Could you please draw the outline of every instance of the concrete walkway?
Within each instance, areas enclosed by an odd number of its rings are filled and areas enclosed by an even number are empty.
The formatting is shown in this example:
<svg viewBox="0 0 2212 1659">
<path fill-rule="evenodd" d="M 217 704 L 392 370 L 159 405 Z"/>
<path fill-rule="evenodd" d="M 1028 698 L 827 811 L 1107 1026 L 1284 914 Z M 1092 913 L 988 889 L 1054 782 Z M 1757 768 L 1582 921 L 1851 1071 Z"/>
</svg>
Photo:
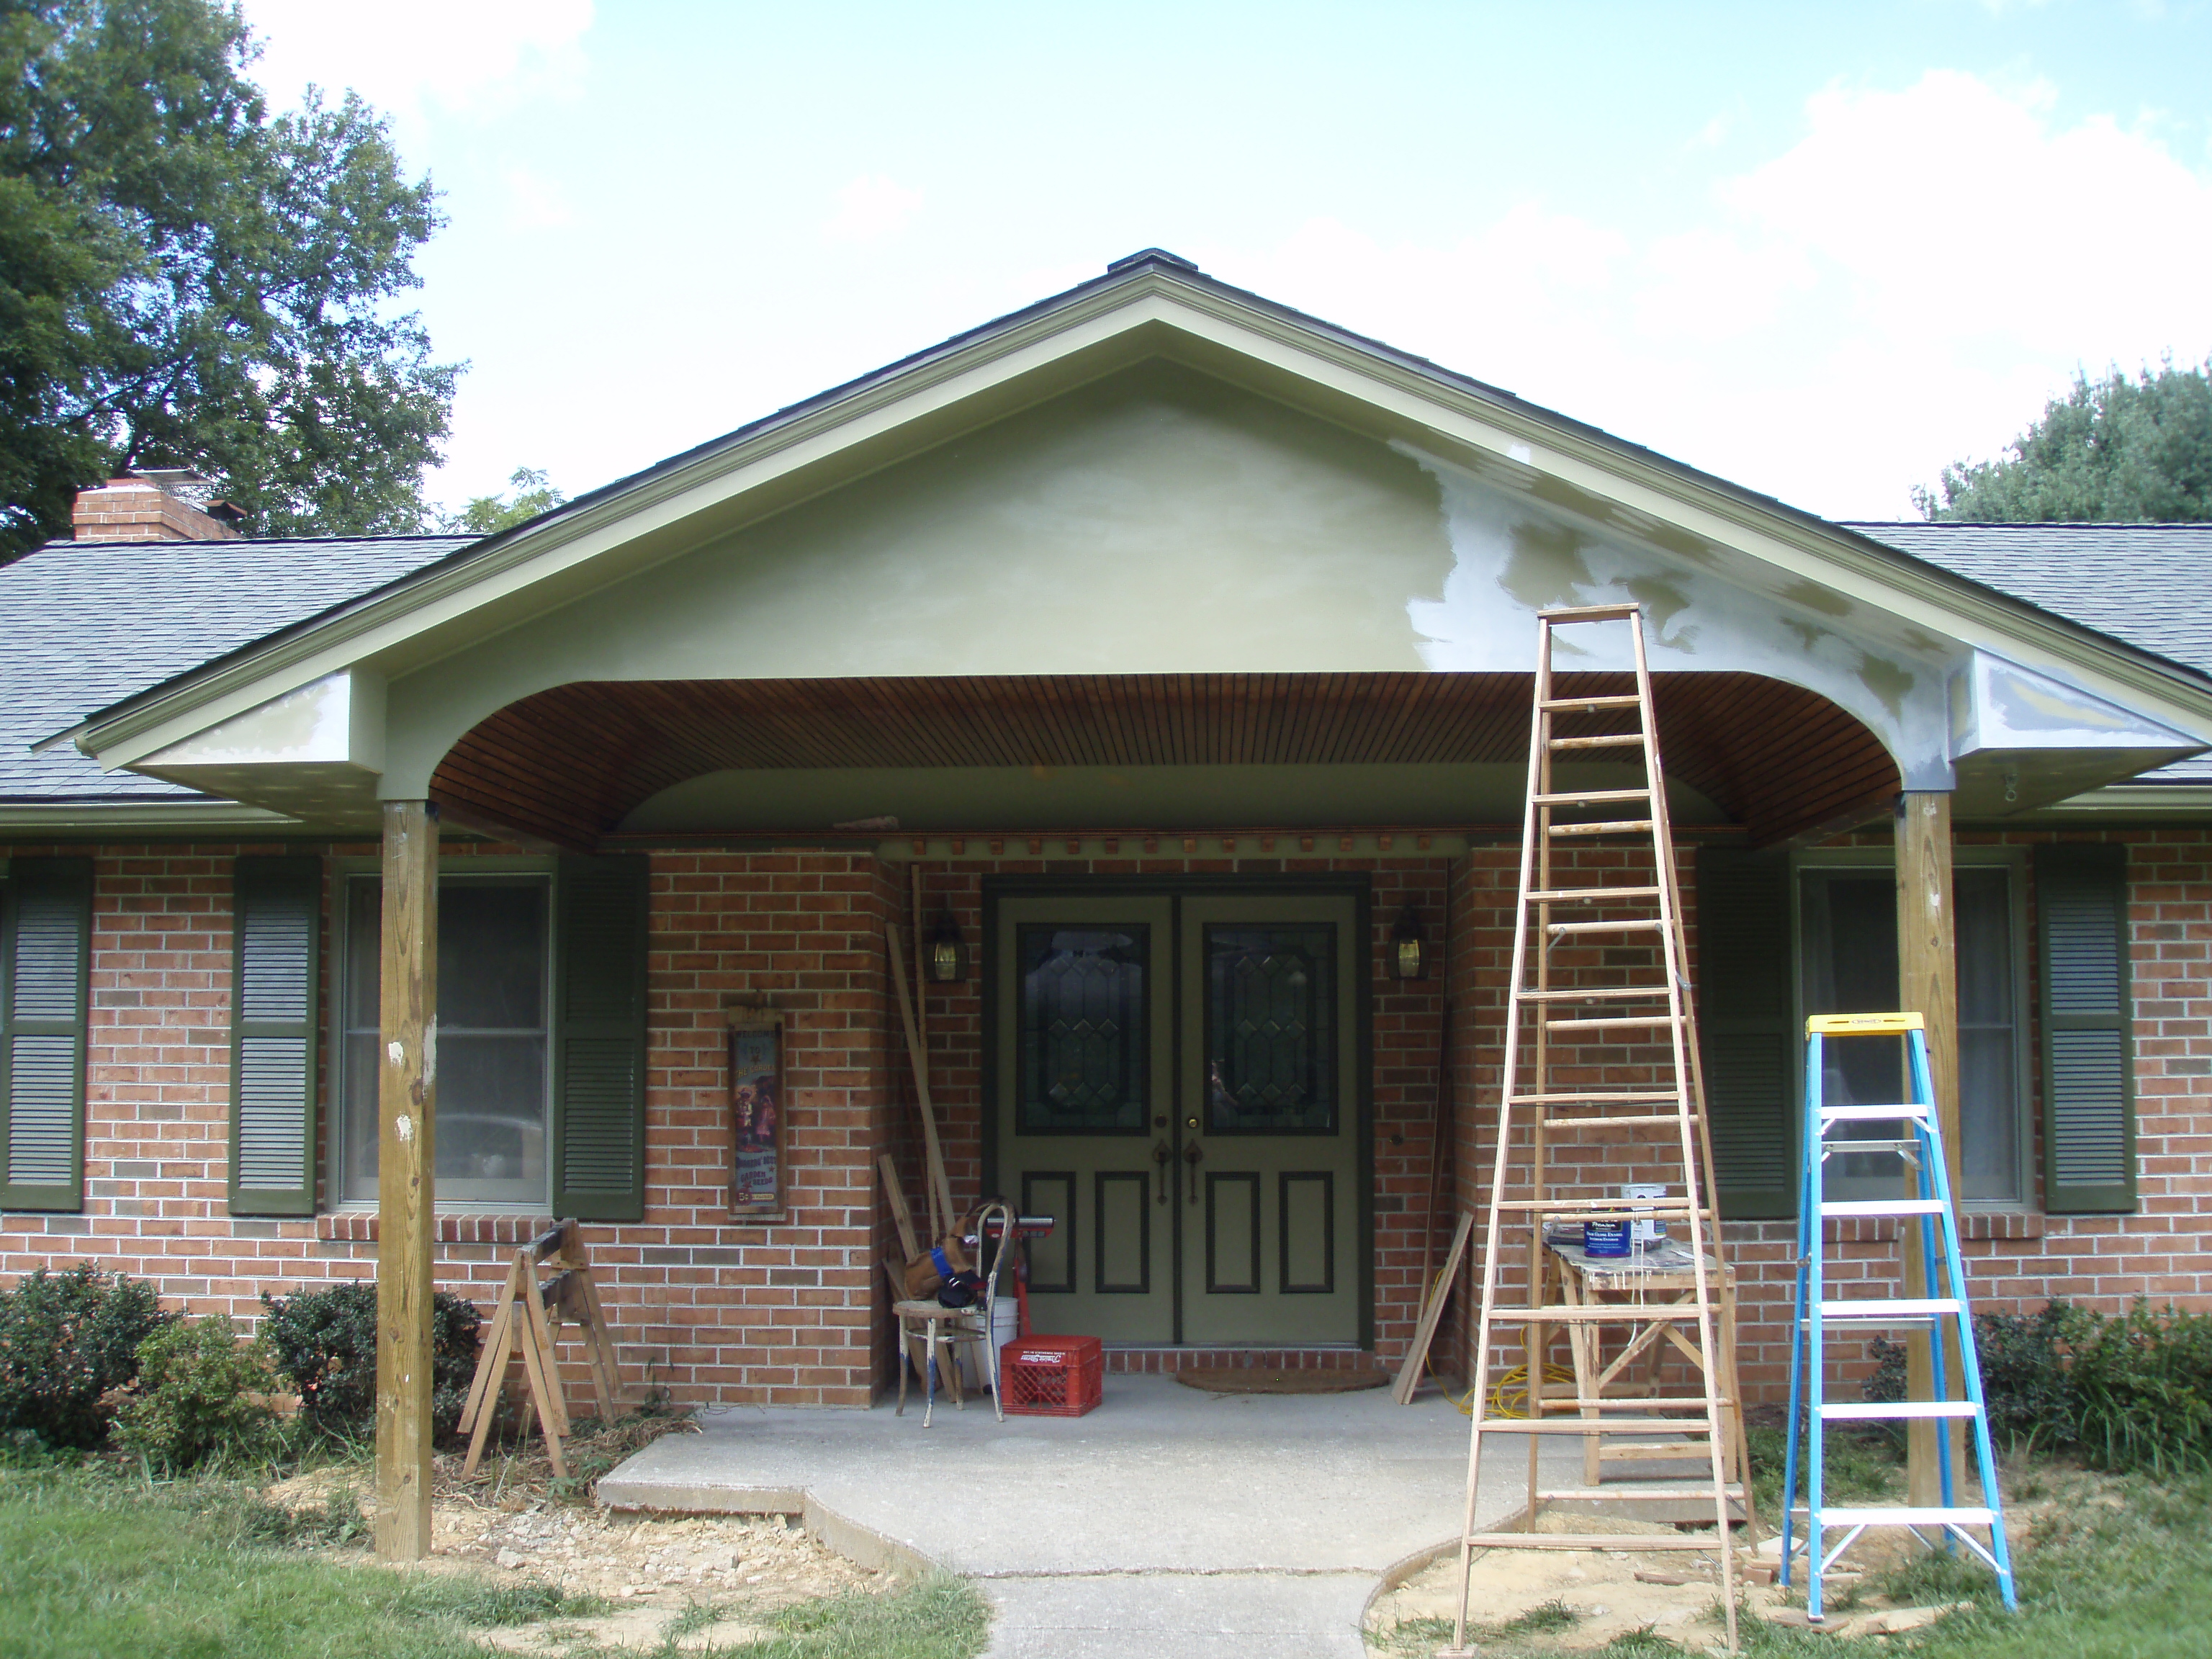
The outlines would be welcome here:
<svg viewBox="0 0 2212 1659">
<path fill-rule="evenodd" d="M 1109 1376 L 1103 1405 L 1083 1419 L 994 1418 L 987 1400 L 957 1413 L 942 1405 L 925 1431 L 917 1401 L 901 1419 L 886 1405 L 865 1413 L 739 1408 L 703 1413 L 701 1434 L 661 1438 L 599 1480 L 599 1501 L 614 1508 L 800 1513 L 824 1541 L 870 1565 L 934 1565 L 977 1579 L 998 1610 L 988 1659 L 1076 1659 L 1140 1652 L 1147 1659 L 1249 1659 L 1256 1639 L 1279 1659 L 1361 1659 L 1363 1609 L 1387 1577 L 1411 1570 L 1456 1535 L 1464 1491 L 1467 1419 L 1433 1391 L 1409 1408 L 1392 1406 L 1386 1389 L 1325 1396 L 1213 1395 L 1164 1376 Z M 1525 1490 L 1525 1467 L 1515 1457 L 1487 1469 L 1478 1526 L 1514 1513 Z M 1579 1478 L 1579 1447 L 1562 1439 L 1548 1449 L 1563 1485 Z"/>
</svg>

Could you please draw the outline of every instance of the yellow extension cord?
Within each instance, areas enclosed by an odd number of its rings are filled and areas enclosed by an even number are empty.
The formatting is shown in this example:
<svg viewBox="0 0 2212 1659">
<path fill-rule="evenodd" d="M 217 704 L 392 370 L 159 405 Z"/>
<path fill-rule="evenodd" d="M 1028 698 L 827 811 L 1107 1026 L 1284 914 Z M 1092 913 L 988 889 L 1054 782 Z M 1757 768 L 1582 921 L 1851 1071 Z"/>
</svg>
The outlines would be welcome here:
<svg viewBox="0 0 2212 1659">
<path fill-rule="evenodd" d="M 1493 1386 L 1489 1399 L 1489 1416 L 1502 1419 L 1520 1419 L 1527 1416 L 1528 1391 L 1526 1366 L 1518 1366 L 1503 1374 Z M 1544 1381 L 1548 1383 L 1571 1383 L 1575 1379 L 1571 1367 L 1548 1364 L 1544 1370 Z M 1454 1402 L 1462 1414 L 1472 1418 L 1473 1389 Z"/>
</svg>

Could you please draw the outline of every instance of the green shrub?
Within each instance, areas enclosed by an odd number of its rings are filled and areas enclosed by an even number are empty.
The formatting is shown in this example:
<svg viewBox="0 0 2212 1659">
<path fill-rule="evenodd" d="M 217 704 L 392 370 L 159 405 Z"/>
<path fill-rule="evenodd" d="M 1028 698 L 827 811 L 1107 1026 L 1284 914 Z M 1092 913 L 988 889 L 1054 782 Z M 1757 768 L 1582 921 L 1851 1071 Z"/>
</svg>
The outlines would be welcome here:
<svg viewBox="0 0 2212 1659">
<path fill-rule="evenodd" d="M 1991 1433 L 1996 1443 L 2017 1449 L 2052 1449 L 2074 1443 L 2077 1431 L 2075 1389 L 2066 1364 L 2065 1345 L 2068 1325 L 2075 1316 L 2067 1304 L 2055 1301 L 2035 1313 L 2021 1316 L 1983 1313 L 1975 1317 L 1975 1337 Z"/>
<path fill-rule="evenodd" d="M 263 1328 L 278 1370 L 301 1395 L 302 1413 L 313 1425 L 329 1432 L 357 1438 L 374 1432 L 378 1296 L 373 1281 L 351 1281 L 284 1298 L 262 1297 L 266 1311 Z M 473 1303 L 441 1291 L 434 1295 L 433 1314 L 433 1419 L 436 1434 L 452 1435 L 477 1362 L 479 1315 Z"/>
<path fill-rule="evenodd" d="M 40 1268 L 0 1295 L 0 1434 L 15 1438 L 27 1431 L 50 1448 L 89 1448 L 106 1437 L 110 1412 L 102 1397 L 137 1376 L 139 1345 L 173 1316 L 161 1312 L 153 1286 L 85 1263 L 57 1275 Z"/>
<path fill-rule="evenodd" d="M 2212 1315 L 2154 1310 L 2141 1300 L 2127 1314 L 2110 1318 L 2069 1308 L 2063 1312 L 2075 1441 L 2087 1462 L 2117 1472 L 2142 1471 L 2161 1477 L 2212 1470 Z"/>
<path fill-rule="evenodd" d="M 244 1342 L 228 1316 L 218 1315 L 194 1321 L 171 1323 L 148 1338 L 139 1350 L 138 1391 L 116 1413 L 114 1431 L 118 1444 L 169 1472 L 182 1473 L 210 1460 L 228 1462 L 252 1462 L 274 1448 L 276 1420 L 266 1397 L 276 1383 L 265 1349 L 259 1342 Z"/>
</svg>

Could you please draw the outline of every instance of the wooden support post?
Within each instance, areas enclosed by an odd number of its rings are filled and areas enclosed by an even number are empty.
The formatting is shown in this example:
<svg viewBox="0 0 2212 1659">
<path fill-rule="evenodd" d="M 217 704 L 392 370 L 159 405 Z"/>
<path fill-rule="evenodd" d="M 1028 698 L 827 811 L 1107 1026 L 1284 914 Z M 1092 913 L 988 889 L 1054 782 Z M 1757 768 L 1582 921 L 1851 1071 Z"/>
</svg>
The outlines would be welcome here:
<svg viewBox="0 0 2212 1659">
<path fill-rule="evenodd" d="M 1958 1200 L 1960 1175 L 1955 930 L 1954 921 L 1951 794 L 1943 792 L 1907 791 L 1899 797 L 1894 838 L 1898 913 L 1899 1007 L 1923 1015 L 1932 1080 L 1954 1201 Z M 1923 1419 L 1908 1424 L 1908 1480 L 1912 1504 L 1932 1506 L 1939 1502 L 1936 1422 Z M 1907 1336 L 1908 1397 L 1934 1399 L 1929 1336 L 1921 1332 Z M 1957 1289 L 1929 1290 L 1923 1281 L 1917 1244 L 1909 1220 L 1899 1228 L 1907 1297 L 1957 1294 Z M 1953 1398 L 1963 1398 L 1961 1358 L 1953 1341 L 1946 1354 L 1947 1389 Z M 1952 1426 L 1954 1482 L 1966 1478 L 1964 1425 Z"/>
<path fill-rule="evenodd" d="M 436 811 L 428 801 L 388 801 L 383 805 L 379 1099 L 380 1119 L 375 1548 L 380 1559 L 396 1561 L 419 1560 L 431 1550 L 433 1254 L 434 1237 L 434 1163 L 438 835 Z"/>
</svg>

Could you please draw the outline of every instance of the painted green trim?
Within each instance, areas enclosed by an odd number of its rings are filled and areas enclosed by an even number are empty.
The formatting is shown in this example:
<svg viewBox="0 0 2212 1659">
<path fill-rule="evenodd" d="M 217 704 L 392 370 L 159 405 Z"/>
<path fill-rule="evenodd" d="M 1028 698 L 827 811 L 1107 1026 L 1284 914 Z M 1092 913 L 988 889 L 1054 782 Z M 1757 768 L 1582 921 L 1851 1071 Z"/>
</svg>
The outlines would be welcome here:
<svg viewBox="0 0 2212 1659">
<path fill-rule="evenodd" d="M 2054 843 L 2038 846 L 2033 853 L 2038 918 L 2039 1047 L 2041 1058 L 2044 1208 L 2053 1214 L 2131 1213 L 2138 1210 L 2135 1071 L 2136 1057 L 2132 1009 L 2128 850 L 2122 843 Z M 2110 1037 L 2118 1094 L 2107 1102 L 2116 1114 L 2118 1182 L 2093 1182 L 2065 1170 L 2061 1152 L 2058 1046 L 2062 1033 Z M 2061 897 L 2081 900 L 2108 918 L 2113 1003 L 2104 1010 L 2056 1009 L 2054 917 Z M 2070 945 L 2077 952 L 2088 944 L 2077 917 Z M 2074 1069 L 2077 1085 L 2088 1082 L 2078 1064 Z"/>
<path fill-rule="evenodd" d="M 0 890 L 0 1209 L 69 1212 L 82 1209 L 91 915 L 94 890 L 94 865 L 88 857 L 11 859 L 6 886 Z M 58 1037 L 71 1040 L 68 1175 L 61 1182 L 17 1182 L 10 1179 L 15 1051 L 18 1040 Z M 31 1017 L 18 1014 L 16 975 L 21 914 L 26 900 L 35 895 L 72 908 L 74 972 L 71 1012 L 66 1016 Z"/>
<path fill-rule="evenodd" d="M 322 860 L 315 857 L 240 857 L 234 860 L 228 1093 L 228 1202 L 232 1215 L 298 1217 L 314 1214 L 318 1175 L 319 988 L 324 896 Z M 304 1051 L 299 1079 L 301 1152 L 296 1178 L 288 1188 L 242 1184 L 243 1048 L 247 1041 L 258 1037 L 299 1040 Z M 246 973 L 247 936 L 264 905 L 290 908 L 306 919 L 299 969 L 304 985 L 304 1016 L 295 1020 L 249 1016 Z"/>
</svg>

